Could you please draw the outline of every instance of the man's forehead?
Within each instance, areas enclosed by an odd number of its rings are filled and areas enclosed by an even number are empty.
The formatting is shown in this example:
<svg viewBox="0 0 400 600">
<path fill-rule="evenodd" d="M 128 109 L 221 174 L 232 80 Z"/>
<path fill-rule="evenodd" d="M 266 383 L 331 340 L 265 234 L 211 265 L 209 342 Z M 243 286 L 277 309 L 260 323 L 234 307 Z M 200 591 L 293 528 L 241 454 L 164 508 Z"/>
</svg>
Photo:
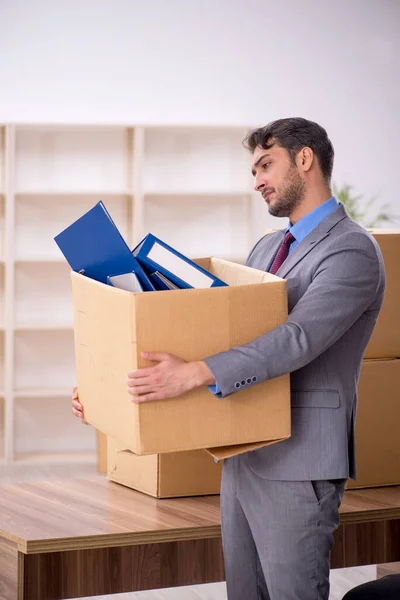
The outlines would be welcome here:
<svg viewBox="0 0 400 600">
<path fill-rule="evenodd" d="M 277 153 L 279 147 L 272 143 L 271 147 L 267 148 L 268 149 L 260 147 L 262 146 L 257 146 L 255 149 L 253 153 L 252 160 L 252 166 L 254 167 L 263 156 L 272 156 Z"/>
</svg>

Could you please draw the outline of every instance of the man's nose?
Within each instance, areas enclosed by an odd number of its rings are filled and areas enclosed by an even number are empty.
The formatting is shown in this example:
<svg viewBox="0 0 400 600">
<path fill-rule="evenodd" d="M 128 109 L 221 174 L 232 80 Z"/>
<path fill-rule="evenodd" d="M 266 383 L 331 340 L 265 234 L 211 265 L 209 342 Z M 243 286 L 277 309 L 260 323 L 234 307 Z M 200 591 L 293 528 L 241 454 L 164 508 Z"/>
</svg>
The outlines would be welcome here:
<svg viewBox="0 0 400 600">
<path fill-rule="evenodd" d="M 257 175 L 255 179 L 254 185 L 254 189 L 261 192 L 263 188 L 264 188 L 266 184 L 265 183 L 262 179 L 262 177 Z"/>
</svg>

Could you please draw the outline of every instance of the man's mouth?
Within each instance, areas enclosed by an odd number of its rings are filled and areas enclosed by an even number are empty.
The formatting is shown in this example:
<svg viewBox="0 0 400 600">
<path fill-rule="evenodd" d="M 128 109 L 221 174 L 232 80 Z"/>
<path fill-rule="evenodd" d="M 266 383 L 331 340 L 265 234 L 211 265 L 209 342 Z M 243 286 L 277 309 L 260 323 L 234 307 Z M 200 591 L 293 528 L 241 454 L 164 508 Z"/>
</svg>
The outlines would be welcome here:
<svg viewBox="0 0 400 600">
<path fill-rule="evenodd" d="M 267 190 L 262 193 L 263 199 L 266 201 L 268 201 L 269 197 L 273 192 L 273 190 Z"/>
</svg>

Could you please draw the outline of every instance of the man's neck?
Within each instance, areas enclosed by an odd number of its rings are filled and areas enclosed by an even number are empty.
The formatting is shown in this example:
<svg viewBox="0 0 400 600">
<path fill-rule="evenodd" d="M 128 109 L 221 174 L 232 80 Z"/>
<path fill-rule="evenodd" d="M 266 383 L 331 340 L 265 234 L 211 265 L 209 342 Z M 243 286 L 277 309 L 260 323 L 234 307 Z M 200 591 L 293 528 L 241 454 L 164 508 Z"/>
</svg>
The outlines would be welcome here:
<svg viewBox="0 0 400 600">
<path fill-rule="evenodd" d="M 312 190 L 308 191 L 303 199 L 298 206 L 297 206 L 289 217 L 290 221 L 293 225 L 316 208 L 328 200 L 332 197 L 332 191 L 326 187 L 319 190 Z"/>
</svg>

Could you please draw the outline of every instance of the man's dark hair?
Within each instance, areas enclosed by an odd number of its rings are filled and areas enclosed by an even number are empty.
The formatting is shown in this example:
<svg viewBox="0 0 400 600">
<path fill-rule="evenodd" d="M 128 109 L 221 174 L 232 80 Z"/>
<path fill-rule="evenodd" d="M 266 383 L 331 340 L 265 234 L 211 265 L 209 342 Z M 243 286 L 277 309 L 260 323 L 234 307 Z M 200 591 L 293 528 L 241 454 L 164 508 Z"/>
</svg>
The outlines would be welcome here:
<svg viewBox="0 0 400 600">
<path fill-rule="evenodd" d="M 302 148 L 307 146 L 312 149 L 318 160 L 322 174 L 327 182 L 330 183 L 332 173 L 334 156 L 334 149 L 325 129 L 316 123 L 303 118 L 287 118 L 274 121 L 264 127 L 256 129 L 250 132 L 243 142 L 244 146 L 252 152 L 259 146 L 265 149 L 269 149 L 275 143 L 279 146 L 287 150 L 291 158 L 292 164 L 295 164 L 295 156 Z"/>
</svg>

